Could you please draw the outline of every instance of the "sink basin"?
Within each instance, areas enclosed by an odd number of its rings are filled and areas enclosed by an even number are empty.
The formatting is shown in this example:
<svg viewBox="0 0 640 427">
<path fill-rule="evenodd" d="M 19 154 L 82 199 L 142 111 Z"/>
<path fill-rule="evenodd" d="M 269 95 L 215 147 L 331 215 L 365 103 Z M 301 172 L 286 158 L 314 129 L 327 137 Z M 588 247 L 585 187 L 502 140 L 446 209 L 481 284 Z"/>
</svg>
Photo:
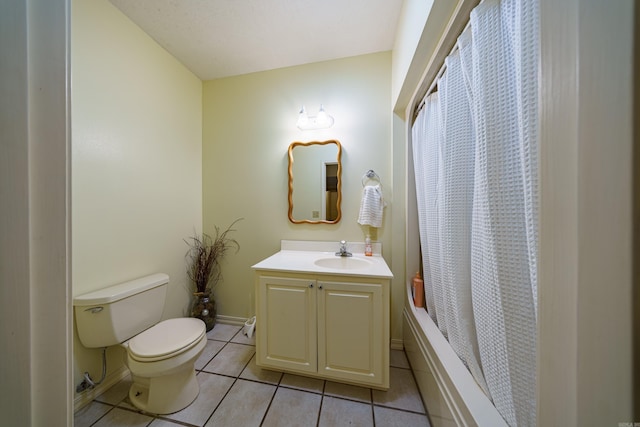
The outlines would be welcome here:
<svg viewBox="0 0 640 427">
<path fill-rule="evenodd" d="M 322 267 L 336 269 L 344 269 L 349 270 L 367 268 L 372 264 L 368 261 L 360 258 L 346 257 L 335 257 L 327 258 L 321 258 L 315 261 L 314 264 L 319 267 Z"/>
</svg>

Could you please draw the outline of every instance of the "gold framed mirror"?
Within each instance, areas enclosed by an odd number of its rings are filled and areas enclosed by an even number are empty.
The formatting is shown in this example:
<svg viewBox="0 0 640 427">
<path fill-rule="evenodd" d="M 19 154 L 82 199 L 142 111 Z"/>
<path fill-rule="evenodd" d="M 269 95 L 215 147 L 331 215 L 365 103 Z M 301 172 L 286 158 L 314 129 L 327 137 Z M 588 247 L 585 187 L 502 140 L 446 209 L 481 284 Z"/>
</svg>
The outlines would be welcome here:
<svg viewBox="0 0 640 427">
<path fill-rule="evenodd" d="M 329 224 L 337 223 L 341 218 L 341 174 L 342 170 L 341 159 L 341 145 L 336 139 L 321 142 L 317 141 L 304 143 L 299 141 L 291 143 L 288 150 L 288 200 L 289 204 L 288 217 L 291 222 L 297 224 L 303 223 L 318 224 L 324 223 Z"/>
</svg>

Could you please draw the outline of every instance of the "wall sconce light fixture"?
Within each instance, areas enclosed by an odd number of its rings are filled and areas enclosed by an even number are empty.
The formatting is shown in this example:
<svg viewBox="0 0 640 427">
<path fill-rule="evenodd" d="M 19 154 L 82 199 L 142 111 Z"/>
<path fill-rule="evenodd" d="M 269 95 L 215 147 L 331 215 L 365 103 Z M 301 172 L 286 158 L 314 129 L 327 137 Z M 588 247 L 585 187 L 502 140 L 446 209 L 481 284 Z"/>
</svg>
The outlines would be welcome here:
<svg viewBox="0 0 640 427">
<path fill-rule="evenodd" d="M 301 108 L 298 119 L 297 123 L 297 127 L 302 130 L 310 130 L 327 128 L 331 127 L 334 123 L 333 117 L 326 113 L 324 109 L 322 103 L 317 116 L 308 116 L 304 106 Z"/>
</svg>

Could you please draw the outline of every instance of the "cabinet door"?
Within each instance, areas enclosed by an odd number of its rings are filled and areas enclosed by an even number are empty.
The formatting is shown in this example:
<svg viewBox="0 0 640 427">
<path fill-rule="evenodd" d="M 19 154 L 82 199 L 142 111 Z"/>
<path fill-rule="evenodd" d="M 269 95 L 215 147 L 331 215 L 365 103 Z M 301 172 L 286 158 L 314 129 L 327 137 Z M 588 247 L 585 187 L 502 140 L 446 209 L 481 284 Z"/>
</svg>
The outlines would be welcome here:
<svg viewBox="0 0 640 427">
<path fill-rule="evenodd" d="M 258 283 L 257 316 L 258 321 L 256 326 L 257 338 L 257 363 L 262 366 L 294 370 L 305 372 L 316 372 L 317 368 L 316 299 L 316 282 L 312 280 L 260 276 Z"/>
<path fill-rule="evenodd" d="M 383 289 L 381 284 L 352 283 L 342 282 L 318 281 L 318 372 L 323 376 L 388 387 L 388 377 L 384 365 L 388 360 L 388 345 L 384 326 L 385 314 L 383 303 Z"/>
</svg>

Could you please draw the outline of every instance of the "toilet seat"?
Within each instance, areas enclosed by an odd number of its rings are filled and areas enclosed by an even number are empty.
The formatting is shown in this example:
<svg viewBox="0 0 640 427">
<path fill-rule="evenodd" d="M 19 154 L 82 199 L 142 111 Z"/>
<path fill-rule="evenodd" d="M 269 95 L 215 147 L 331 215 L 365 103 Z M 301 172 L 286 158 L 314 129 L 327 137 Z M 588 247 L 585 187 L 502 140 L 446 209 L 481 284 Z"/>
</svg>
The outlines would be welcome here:
<svg viewBox="0 0 640 427">
<path fill-rule="evenodd" d="M 130 357 L 134 360 L 141 362 L 153 362 L 167 359 L 183 353 L 198 344 L 206 333 L 206 328 L 204 322 L 199 319 L 191 318 L 177 318 L 165 320 L 142 332 L 130 340 L 128 344 L 128 352 Z"/>
</svg>

